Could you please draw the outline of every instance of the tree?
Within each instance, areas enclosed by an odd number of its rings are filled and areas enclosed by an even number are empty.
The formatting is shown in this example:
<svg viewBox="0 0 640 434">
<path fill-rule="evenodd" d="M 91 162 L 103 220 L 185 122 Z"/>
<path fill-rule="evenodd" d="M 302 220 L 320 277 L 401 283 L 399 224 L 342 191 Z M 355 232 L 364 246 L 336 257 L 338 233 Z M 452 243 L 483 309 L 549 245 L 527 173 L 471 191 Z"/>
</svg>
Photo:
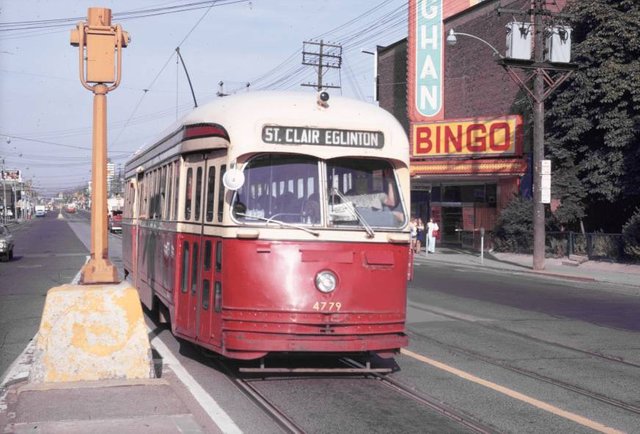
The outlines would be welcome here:
<svg viewBox="0 0 640 434">
<path fill-rule="evenodd" d="M 636 0 L 571 0 L 564 11 L 572 16 L 570 23 L 573 29 L 572 44 L 573 57 L 579 68 L 565 86 L 547 103 L 546 148 L 554 163 L 553 194 L 563 201 L 556 217 L 564 224 L 572 224 L 585 217 L 589 221 L 595 221 L 604 212 L 608 212 L 607 221 L 610 227 L 604 229 L 618 231 L 640 202 L 640 90 L 640 3 Z M 620 215 L 612 216 L 612 209 L 621 209 Z"/>
</svg>

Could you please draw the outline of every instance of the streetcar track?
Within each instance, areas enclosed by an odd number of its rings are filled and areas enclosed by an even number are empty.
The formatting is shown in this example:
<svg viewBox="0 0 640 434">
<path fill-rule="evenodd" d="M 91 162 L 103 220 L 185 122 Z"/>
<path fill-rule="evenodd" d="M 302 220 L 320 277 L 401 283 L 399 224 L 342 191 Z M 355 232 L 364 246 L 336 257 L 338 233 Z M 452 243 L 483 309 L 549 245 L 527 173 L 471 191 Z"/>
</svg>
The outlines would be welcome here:
<svg viewBox="0 0 640 434">
<path fill-rule="evenodd" d="M 370 381 L 373 377 L 377 383 L 445 417 L 476 433 L 483 434 L 499 434 L 498 430 L 485 424 L 476 418 L 452 407 L 447 404 L 427 395 L 423 394 L 408 386 L 383 374 L 375 372 L 365 372 L 355 376 Z M 285 432 L 298 434 L 307 432 L 300 426 L 269 400 L 251 383 L 265 381 L 265 378 L 256 378 L 246 379 L 237 375 L 234 368 L 227 362 L 221 359 L 204 355 L 209 358 L 211 365 L 227 376 L 238 389 L 254 403 Z M 340 362 L 351 367 L 364 368 L 364 364 L 349 358 L 339 358 Z M 327 378 L 334 376 L 322 373 L 316 377 L 321 378 Z M 351 374 L 349 378 L 355 378 Z"/>
<path fill-rule="evenodd" d="M 448 405 L 434 398 L 418 392 L 414 389 L 386 375 L 375 373 L 366 374 L 366 375 L 375 377 L 381 384 L 408 398 L 425 406 L 477 433 L 489 434 L 498 433 L 497 429 L 487 426 L 475 418 L 458 410 L 454 409 Z M 341 361 L 346 364 L 352 366 L 362 367 L 362 364 L 352 359 L 342 357 Z"/>
<path fill-rule="evenodd" d="M 640 407 L 634 405 L 629 403 L 612 398 L 567 382 L 539 374 L 535 372 L 512 365 L 500 360 L 469 350 L 454 345 L 448 344 L 433 338 L 417 333 L 413 333 L 424 339 L 432 342 L 446 348 L 455 353 L 480 360 L 485 363 L 523 375 L 581 395 L 636 414 L 640 414 Z"/>
<path fill-rule="evenodd" d="M 269 401 L 264 395 L 247 380 L 236 375 L 233 369 L 225 362 L 219 359 L 210 358 L 210 363 L 215 366 L 218 370 L 226 375 L 232 382 L 248 399 L 259 407 L 264 413 L 287 433 L 302 434 L 306 432 L 298 425 L 280 409 Z"/>
<path fill-rule="evenodd" d="M 429 309 L 425 307 L 409 303 L 409 306 L 415 309 L 431 313 L 463 322 L 468 323 L 488 329 L 501 332 L 533 341 L 534 342 L 548 345 L 601 359 L 611 362 L 619 363 L 628 366 L 640 368 L 640 364 L 638 363 L 627 361 L 619 357 L 613 356 L 598 352 L 578 348 L 560 343 L 539 338 L 519 332 L 507 329 L 502 327 L 484 323 L 483 322 L 464 318 L 464 317 L 436 310 Z M 420 333 L 412 332 L 418 335 L 422 336 Z"/>
</svg>

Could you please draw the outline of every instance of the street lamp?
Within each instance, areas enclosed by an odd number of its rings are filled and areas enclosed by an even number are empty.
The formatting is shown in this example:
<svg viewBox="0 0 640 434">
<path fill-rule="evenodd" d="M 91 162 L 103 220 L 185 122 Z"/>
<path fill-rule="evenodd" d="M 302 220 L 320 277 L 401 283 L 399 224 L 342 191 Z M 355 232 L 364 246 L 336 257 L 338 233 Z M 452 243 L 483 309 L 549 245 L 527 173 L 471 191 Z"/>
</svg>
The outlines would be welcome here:
<svg viewBox="0 0 640 434">
<path fill-rule="evenodd" d="M 456 45 L 457 41 L 457 36 L 463 36 L 467 37 L 472 38 L 481 42 L 488 46 L 494 53 L 494 55 L 498 56 L 500 59 L 504 58 L 495 47 L 485 40 L 477 36 L 471 34 L 459 32 L 455 32 L 454 29 L 450 29 L 446 41 L 447 45 L 452 46 Z"/>
<path fill-rule="evenodd" d="M 373 56 L 374 65 L 373 80 L 373 99 L 375 103 L 378 99 L 378 51 L 372 51 L 364 49 L 361 49 L 361 53 L 371 55 Z"/>
</svg>

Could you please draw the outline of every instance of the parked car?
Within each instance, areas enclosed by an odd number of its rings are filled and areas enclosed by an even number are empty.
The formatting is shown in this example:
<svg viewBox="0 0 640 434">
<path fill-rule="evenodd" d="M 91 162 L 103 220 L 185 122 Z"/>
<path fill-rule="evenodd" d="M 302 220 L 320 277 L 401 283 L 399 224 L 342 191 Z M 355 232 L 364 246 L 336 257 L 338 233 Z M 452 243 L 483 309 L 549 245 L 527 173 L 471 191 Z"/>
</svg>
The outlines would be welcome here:
<svg viewBox="0 0 640 434">
<path fill-rule="evenodd" d="M 110 232 L 115 233 L 122 233 L 122 228 L 121 224 L 122 220 L 122 210 L 114 210 L 109 215 L 108 224 L 108 228 Z"/>
<path fill-rule="evenodd" d="M 13 237 L 10 232 L 8 228 L 4 225 L 0 225 L 0 260 L 5 261 L 10 261 L 13 257 L 13 252 L 14 244 Z"/>
</svg>

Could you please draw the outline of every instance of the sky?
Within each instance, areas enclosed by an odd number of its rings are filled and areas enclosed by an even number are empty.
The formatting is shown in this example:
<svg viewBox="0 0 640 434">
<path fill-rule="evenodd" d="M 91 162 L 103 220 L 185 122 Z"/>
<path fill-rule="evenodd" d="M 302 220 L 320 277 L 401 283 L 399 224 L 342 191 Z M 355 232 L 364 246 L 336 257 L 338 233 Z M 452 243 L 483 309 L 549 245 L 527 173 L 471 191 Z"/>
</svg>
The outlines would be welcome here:
<svg viewBox="0 0 640 434">
<path fill-rule="evenodd" d="M 193 100 L 182 65 L 177 62 L 176 47 L 180 48 L 199 105 L 216 98 L 221 80 L 226 94 L 260 90 L 293 90 L 313 92 L 313 88 L 301 87 L 301 83 L 315 83 L 317 73 L 314 67 L 302 65 L 303 41 L 322 41 L 342 46 L 342 69 L 328 71 L 325 81 L 342 87 L 331 92 L 373 103 L 374 57 L 361 51 L 375 51 L 377 45 L 389 45 L 407 36 L 407 0 L 219 0 L 215 1 L 121 0 L 0 0 L 0 165 L 4 161 L 6 169 L 20 169 L 24 180 L 30 180 L 41 196 L 48 197 L 85 186 L 91 177 L 92 110 L 93 94 L 80 84 L 78 48 L 70 46 L 70 33 L 79 21 L 86 21 L 88 7 L 106 7 L 112 10 L 112 24 L 120 24 L 131 35 L 131 43 L 123 50 L 122 81 L 119 87 L 108 94 L 108 156 L 119 170 L 135 150 L 153 142 L 167 127 L 193 109 Z"/>
</svg>

